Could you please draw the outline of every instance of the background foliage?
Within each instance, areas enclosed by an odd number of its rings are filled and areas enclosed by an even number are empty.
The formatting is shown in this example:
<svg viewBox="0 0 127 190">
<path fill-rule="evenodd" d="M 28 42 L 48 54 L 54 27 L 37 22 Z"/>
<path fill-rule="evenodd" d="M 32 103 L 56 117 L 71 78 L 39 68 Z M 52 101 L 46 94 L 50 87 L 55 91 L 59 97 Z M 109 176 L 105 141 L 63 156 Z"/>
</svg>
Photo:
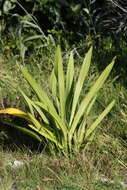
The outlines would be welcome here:
<svg viewBox="0 0 127 190">
<path fill-rule="evenodd" d="M 0 27 L 1 35 L 3 32 L 9 34 L 10 40 L 13 36 L 13 40 L 17 35 L 17 27 L 19 30 L 19 25 L 22 18 L 26 19 L 26 11 L 34 16 L 37 20 L 38 25 L 41 27 L 42 31 L 46 34 L 51 33 L 53 34 L 60 31 L 59 35 L 67 39 L 72 43 L 80 40 L 86 38 L 86 35 L 94 35 L 94 39 L 98 37 L 98 35 L 103 36 L 111 36 L 115 43 L 119 43 L 119 40 L 116 40 L 116 37 L 126 40 L 126 36 L 127 30 L 126 26 L 127 18 L 126 14 L 127 12 L 127 4 L 125 0 L 121 1 L 122 0 L 107 0 L 103 1 L 97 0 L 87 0 L 83 1 L 71 0 L 68 1 L 64 0 L 57 0 L 59 1 L 51 0 L 23 0 L 25 1 L 19 0 L 20 1 L 14 0 L 2 0 L 0 4 L 0 21 L 1 19 Z"/>
</svg>

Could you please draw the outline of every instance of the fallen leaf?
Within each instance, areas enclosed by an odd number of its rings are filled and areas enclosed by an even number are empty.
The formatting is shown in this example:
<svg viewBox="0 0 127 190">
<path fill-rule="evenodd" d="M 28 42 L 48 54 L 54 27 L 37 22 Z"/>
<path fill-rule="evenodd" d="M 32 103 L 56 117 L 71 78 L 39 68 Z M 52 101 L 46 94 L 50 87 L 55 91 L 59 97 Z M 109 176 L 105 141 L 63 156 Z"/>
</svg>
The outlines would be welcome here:
<svg viewBox="0 0 127 190">
<path fill-rule="evenodd" d="M 0 162 L 0 167 L 3 167 L 4 165 L 4 164 L 1 160 Z"/>
<path fill-rule="evenodd" d="M 54 179 L 48 178 L 43 178 L 42 181 L 46 183 L 53 180 Z"/>
</svg>

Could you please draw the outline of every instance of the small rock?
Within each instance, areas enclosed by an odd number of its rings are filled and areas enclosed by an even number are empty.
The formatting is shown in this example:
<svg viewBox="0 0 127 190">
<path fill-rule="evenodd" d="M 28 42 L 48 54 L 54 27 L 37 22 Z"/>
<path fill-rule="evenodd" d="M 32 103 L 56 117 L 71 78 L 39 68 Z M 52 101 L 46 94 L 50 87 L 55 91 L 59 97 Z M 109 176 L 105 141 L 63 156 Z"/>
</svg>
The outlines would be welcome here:
<svg viewBox="0 0 127 190">
<path fill-rule="evenodd" d="M 120 184 L 123 188 L 127 188 L 127 184 L 121 181 Z"/>
<path fill-rule="evenodd" d="M 109 182 L 111 180 L 107 178 L 100 178 L 101 182 L 106 183 L 104 182 Z"/>
<path fill-rule="evenodd" d="M 23 165 L 24 164 L 23 161 L 21 161 L 15 160 L 13 164 L 13 167 L 19 167 Z"/>
<path fill-rule="evenodd" d="M 24 162 L 23 161 L 15 160 L 14 162 L 10 162 L 9 165 L 15 168 L 18 168 L 24 164 Z"/>
</svg>

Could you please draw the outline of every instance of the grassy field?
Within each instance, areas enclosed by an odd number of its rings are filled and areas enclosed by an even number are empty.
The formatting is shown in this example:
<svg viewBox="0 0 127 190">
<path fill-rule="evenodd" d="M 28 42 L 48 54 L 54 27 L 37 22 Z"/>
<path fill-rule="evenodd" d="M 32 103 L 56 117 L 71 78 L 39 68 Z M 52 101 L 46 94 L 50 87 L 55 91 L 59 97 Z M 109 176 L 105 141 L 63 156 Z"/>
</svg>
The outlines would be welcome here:
<svg viewBox="0 0 127 190">
<path fill-rule="evenodd" d="M 116 148 L 112 148 L 111 137 L 103 136 L 105 137 L 100 136 L 99 138 L 103 139 L 103 143 L 101 139 L 101 146 L 98 139 L 98 145 L 93 144 L 86 150 L 82 154 L 78 155 L 71 155 L 70 158 L 59 155 L 54 156 L 52 155 L 47 155 L 44 151 L 40 152 L 34 152 L 27 148 L 27 147 L 21 150 L 18 148 L 12 151 L 10 148 L 5 150 L 5 149 L 0 151 L 0 190 L 26 190 L 30 189 L 37 190 L 55 189 L 70 190 L 88 190 L 96 190 L 107 189 L 111 190 L 116 189 L 120 190 L 122 189 L 126 189 L 126 167 L 124 164 L 123 160 L 127 153 L 125 149 L 120 145 L 116 142 Z M 120 150 L 115 150 L 117 147 Z"/>
<path fill-rule="evenodd" d="M 125 84 L 123 84 L 118 75 L 112 74 L 107 81 L 99 93 L 99 97 L 93 109 L 93 115 L 98 115 L 100 111 L 113 99 L 116 99 L 116 104 L 108 116 L 104 119 L 96 133 L 94 140 L 81 154 L 73 154 L 66 156 L 61 155 L 60 153 L 50 154 L 47 148 L 48 144 L 41 146 L 31 138 L 16 130 L 3 124 L 3 122 L 6 118 L 6 116 L 0 116 L 0 189 L 3 190 L 68 190 L 118 190 L 127 189 L 127 144 L 126 140 L 127 134 L 127 119 L 126 114 L 127 98 L 127 90 Z M 0 57 L 0 108 L 2 109 L 8 107 L 14 107 L 26 109 L 21 95 L 17 90 L 18 86 L 22 87 L 29 97 L 32 93 L 25 80 L 23 79 L 16 62 L 18 60 L 17 56 L 8 56 Z M 48 85 L 47 80 L 52 68 L 53 59 L 53 55 L 48 56 L 43 54 L 33 55 L 26 57 L 25 64 L 32 74 L 48 93 Z M 91 67 L 87 82 L 84 86 L 83 96 L 85 91 L 89 88 L 100 73 L 97 64 L 93 63 Z M 82 57 L 76 57 L 76 65 L 77 73 L 78 75 L 78 70 L 82 61 Z"/>
</svg>

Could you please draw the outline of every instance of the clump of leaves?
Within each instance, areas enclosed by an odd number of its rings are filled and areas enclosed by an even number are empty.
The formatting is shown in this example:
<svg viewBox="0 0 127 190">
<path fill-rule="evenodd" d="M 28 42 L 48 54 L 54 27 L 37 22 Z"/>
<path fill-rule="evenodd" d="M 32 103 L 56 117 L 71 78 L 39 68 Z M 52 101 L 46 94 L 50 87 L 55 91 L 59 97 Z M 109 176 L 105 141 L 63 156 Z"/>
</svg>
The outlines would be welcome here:
<svg viewBox="0 0 127 190">
<path fill-rule="evenodd" d="M 78 152 L 85 147 L 87 143 L 93 139 L 95 131 L 99 124 L 108 113 L 114 105 L 115 101 L 113 100 L 95 120 L 90 124 L 87 123 L 87 118 L 90 114 L 92 110 L 97 97 L 97 94 L 107 78 L 114 64 L 114 60 L 108 65 L 94 84 L 83 98 L 81 96 L 82 91 L 84 82 L 88 73 L 90 67 L 92 52 L 92 46 L 88 51 L 84 59 L 81 69 L 77 78 L 76 77 L 74 69 L 74 64 L 73 53 L 71 53 L 69 59 L 66 73 L 64 72 L 62 60 L 61 50 L 59 45 L 56 50 L 55 56 L 54 67 L 51 74 L 50 83 L 50 90 L 52 95 L 50 98 L 37 82 L 24 66 L 21 66 L 21 71 L 24 77 L 28 82 L 37 97 L 37 100 L 33 100 L 28 97 L 20 88 L 20 90 L 29 108 L 29 112 L 25 112 L 14 108 L 8 108 L 0 111 L 0 113 L 15 115 L 19 117 L 23 118 L 28 121 L 28 127 L 18 126 L 11 123 L 11 125 L 27 133 L 40 141 L 45 137 L 50 145 L 54 146 L 58 149 L 64 153 L 68 153 L 74 151 Z"/>
</svg>

